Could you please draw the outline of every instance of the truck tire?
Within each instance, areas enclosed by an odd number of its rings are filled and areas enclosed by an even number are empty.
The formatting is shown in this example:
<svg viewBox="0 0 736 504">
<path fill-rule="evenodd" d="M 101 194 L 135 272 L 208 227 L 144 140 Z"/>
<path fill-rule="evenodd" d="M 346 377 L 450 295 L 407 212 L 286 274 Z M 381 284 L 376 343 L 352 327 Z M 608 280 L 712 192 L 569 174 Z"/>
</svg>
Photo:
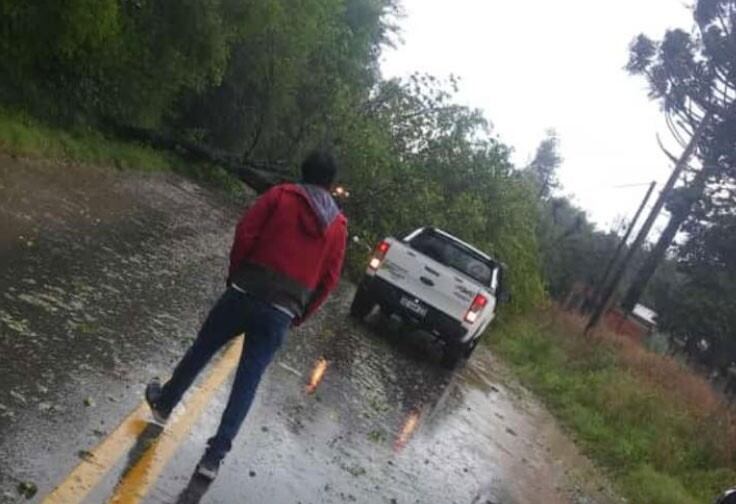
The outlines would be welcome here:
<svg viewBox="0 0 736 504">
<path fill-rule="evenodd" d="M 466 359 L 470 358 L 470 357 L 477 346 L 480 340 L 480 337 L 477 337 L 466 345 L 464 347 L 463 357 Z"/>
<path fill-rule="evenodd" d="M 376 302 L 370 294 L 364 289 L 358 287 L 350 307 L 350 315 L 359 320 L 363 320 L 373 309 L 376 305 Z"/>
<path fill-rule="evenodd" d="M 460 344 L 446 343 L 442 356 L 441 363 L 443 367 L 449 370 L 453 370 L 456 369 L 463 359 L 466 349 L 465 345 Z"/>
</svg>

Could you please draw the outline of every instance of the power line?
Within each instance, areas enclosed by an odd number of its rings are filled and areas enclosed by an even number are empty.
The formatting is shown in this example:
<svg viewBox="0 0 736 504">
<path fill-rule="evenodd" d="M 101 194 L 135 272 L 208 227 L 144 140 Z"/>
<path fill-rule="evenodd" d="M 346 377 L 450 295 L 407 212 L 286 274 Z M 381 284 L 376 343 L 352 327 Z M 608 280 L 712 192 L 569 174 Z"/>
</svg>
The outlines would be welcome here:
<svg viewBox="0 0 736 504">
<path fill-rule="evenodd" d="M 614 189 L 625 188 L 634 188 L 648 186 L 651 184 L 651 180 L 650 182 L 636 183 L 635 183 L 616 185 L 610 187 Z"/>
</svg>

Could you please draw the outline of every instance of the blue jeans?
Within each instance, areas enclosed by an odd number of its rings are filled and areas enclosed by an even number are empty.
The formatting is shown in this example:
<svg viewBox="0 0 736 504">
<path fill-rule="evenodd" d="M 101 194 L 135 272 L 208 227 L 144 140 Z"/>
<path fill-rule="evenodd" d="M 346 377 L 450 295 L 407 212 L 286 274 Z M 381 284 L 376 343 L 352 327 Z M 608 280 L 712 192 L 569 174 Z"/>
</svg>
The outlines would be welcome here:
<svg viewBox="0 0 736 504">
<path fill-rule="evenodd" d="M 247 334 L 228 402 L 216 435 L 209 440 L 208 455 L 221 459 L 230 450 L 232 442 L 248 412 L 263 373 L 282 343 L 292 321 L 291 317 L 270 305 L 229 287 L 210 312 L 195 341 L 176 367 L 170 380 L 164 385 L 158 407 L 169 412 L 176 406 L 199 373 L 218 350 L 239 334 Z"/>
</svg>

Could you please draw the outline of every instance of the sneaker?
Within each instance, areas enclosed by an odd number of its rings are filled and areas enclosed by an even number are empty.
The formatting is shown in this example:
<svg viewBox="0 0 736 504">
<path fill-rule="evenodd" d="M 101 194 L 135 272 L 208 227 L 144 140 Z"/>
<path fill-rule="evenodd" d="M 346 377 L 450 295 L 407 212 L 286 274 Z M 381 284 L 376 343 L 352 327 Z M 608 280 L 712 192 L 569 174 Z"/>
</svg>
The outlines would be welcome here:
<svg viewBox="0 0 736 504">
<path fill-rule="evenodd" d="M 156 422 L 160 424 L 166 424 L 171 412 L 163 409 L 158 406 L 162 393 L 162 388 L 160 382 L 156 379 L 155 379 L 147 385 L 145 391 L 145 399 L 150 408 L 153 417 Z"/>
<path fill-rule="evenodd" d="M 196 474 L 205 479 L 212 481 L 216 478 L 222 459 L 211 455 L 207 451 L 201 459 L 196 468 Z"/>
</svg>

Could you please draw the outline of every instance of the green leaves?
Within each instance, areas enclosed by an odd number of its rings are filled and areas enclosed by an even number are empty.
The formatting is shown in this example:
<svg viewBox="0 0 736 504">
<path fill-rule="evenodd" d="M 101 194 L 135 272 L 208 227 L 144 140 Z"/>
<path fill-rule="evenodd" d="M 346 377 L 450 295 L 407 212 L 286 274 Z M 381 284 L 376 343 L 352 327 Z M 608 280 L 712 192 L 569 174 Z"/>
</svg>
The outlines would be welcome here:
<svg viewBox="0 0 736 504">
<path fill-rule="evenodd" d="M 508 148 L 493 137 L 489 123 L 480 111 L 457 105 L 453 100 L 459 81 L 418 74 L 404 80 L 381 81 L 378 70 L 378 57 L 382 46 L 392 42 L 397 0 L 182 0 L 175 2 L 160 0 L 71 0 L 67 2 L 0 0 L 0 14 L 11 29 L 0 34 L 0 69 L 13 77 L 0 84 L 0 98 L 22 104 L 55 120 L 93 123 L 103 120 L 149 128 L 229 152 L 246 161 L 253 160 L 294 168 L 308 150 L 320 145 L 335 148 L 343 164 L 341 178 L 352 194 L 346 205 L 353 229 L 370 240 L 427 225 L 442 227 L 507 262 L 515 310 L 528 309 L 543 298 L 535 231 L 537 218 L 533 188 L 511 165 Z M 364 260 L 360 250 L 350 253 L 355 264 Z M 38 32 L 50 37 L 40 44 Z"/>
<path fill-rule="evenodd" d="M 547 198 L 550 194 L 552 190 L 559 186 L 556 172 L 563 161 L 559 153 L 559 139 L 555 130 L 549 130 L 545 139 L 540 144 L 537 150 L 534 158 L 528 168 L 538 189 L 538 196 L 541 198 Z"/>
<path fill-rule="evenodd" d="M 373 239 L 386 235 L 401 234 L 421 226 L 437 226 L 494 255 L 508 265 L 508 283 L 513 295 L 512 311 L 523 311 L 539 303 L 544 296 L 540 274 L 535 230 L 537 217 L 533 187 L 514 170 L 508 158 L 509 149 L 492 137 L 487 120 L 477 111 L 452 103 L 453 80 L 449 86 L 430 76 L 415 75 L 406 81 L 396 80 L 380 83 L 367 102 L 360 106 L 363 115 L 351 120 L 341 133 L 340 155 L 345 167 L 345 182 L 354 189 L 346 207 L 352 227 Z M 364 261 L 359 253 L 354 260 Z"/>
<path fill-rule="evenodd" d="M 120 16 L 117 0 L 75 0 L 66 4 L 66 8 L 60 8 L 58 24 L 59 30 L 56 46 L 59 55 L 68 60 L 74 60 L 78 58 L 87 56 L 103 49 L 104 45 L 108 43 L 119 35 L 120 25 Z"/>
</svg>

